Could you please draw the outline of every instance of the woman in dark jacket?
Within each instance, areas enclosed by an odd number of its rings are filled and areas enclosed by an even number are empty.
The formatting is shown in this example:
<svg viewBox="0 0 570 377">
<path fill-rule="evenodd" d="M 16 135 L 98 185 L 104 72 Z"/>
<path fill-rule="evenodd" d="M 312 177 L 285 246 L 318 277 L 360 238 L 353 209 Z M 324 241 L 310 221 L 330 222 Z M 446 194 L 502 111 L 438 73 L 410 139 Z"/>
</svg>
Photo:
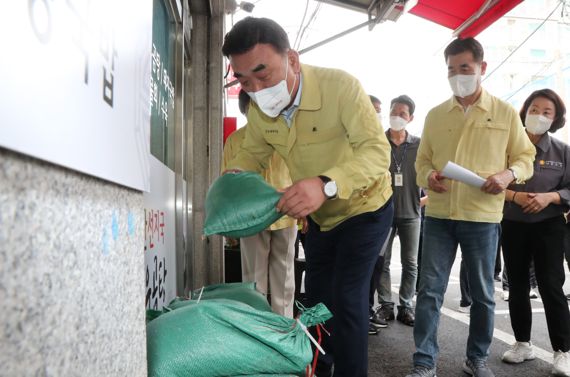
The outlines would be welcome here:
<svg viewBox="0 0 570 377">
<path fill-rule="evenodd" d="M 540 294 L 543 301 L 550 339 L 554 352 L 554 359 L 552 373 L 559 376 L 570 376 L 570 314 L 566 298 L 562 289 L 565 277 L 563 265 L 565 224 L 564 214 L 570 206 L 570 146 L 548 135 L 564 126 L 566 109 L 560 97 L 550 89 L 544 89 L 533 92 L 527 99 L 519 113 L 530 139 L 536 147 L 536 155 L 534 163 L 534 176 L 529 180 L 511 185 L 507 191 L 502 224 L 502 244 L 510 285 L 509 308 L 512 326 L 516 340 L 511 349 L 504 353 L 502 360 L 509 363 L 519 363 L 535 358 L 530 338 L 532 321 L 532 315 L 529 294 L 529 266 L 533 259 Z"/>
</svg>

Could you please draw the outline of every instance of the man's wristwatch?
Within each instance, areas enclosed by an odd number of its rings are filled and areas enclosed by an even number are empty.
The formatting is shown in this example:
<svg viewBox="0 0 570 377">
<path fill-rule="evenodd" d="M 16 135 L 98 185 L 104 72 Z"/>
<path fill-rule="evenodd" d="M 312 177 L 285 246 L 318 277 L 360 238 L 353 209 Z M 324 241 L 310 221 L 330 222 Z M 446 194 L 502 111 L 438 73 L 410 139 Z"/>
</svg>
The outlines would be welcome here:
<svg viewBox="0 0 570 377">
<path fill-rule="evenodd" d="M 324 184 L 323 187 L 323 192 L 327 199 L 332 199 L 336 197 L 338 193 L 338 188 L 336 182 L 328 177 L 324 176 L 319 176 L 319 177 Z"/>
</svg>

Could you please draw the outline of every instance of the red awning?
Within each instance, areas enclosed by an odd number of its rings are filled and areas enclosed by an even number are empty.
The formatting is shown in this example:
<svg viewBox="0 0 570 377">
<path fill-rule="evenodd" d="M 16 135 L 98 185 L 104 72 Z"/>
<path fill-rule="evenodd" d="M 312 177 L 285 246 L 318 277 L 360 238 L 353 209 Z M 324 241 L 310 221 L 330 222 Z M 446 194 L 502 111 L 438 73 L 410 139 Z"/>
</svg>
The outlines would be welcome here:
<svg viewBox="0 0 570 377">
<path fill-rule="evenodd" d="M 426 0 L 418 0 L 417 5 L 411 8 L 408 12 L 434 22 L 454 30 L 459 31 L 458 36 L 462 38 L 470 37 L 474 37 L 524 0 Z M 481 15 L 477 16 L 481 9 Z M 457 30 L 457 29 L 462 26 L 461 30 Z M 484 9 L 486 4 L 488 9 Z M 470 23 L 466 23 L 469 19 Z"/>
</svg>

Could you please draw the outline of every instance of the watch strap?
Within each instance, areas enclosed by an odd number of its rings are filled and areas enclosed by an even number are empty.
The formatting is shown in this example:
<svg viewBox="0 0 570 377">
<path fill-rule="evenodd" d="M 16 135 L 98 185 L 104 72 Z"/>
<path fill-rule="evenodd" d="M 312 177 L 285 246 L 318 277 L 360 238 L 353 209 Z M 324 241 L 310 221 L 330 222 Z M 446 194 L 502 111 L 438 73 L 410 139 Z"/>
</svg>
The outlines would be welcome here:
<svg viewBox="0 0 570 377">
<path fill-rule="evenodd" d="M 331 181 L 331 178 L 328 177 L 323 175 L 319 175 L 318 178 L 320 178 L 323 183 L 327 183 L 327 182 Z"/>
</svg>

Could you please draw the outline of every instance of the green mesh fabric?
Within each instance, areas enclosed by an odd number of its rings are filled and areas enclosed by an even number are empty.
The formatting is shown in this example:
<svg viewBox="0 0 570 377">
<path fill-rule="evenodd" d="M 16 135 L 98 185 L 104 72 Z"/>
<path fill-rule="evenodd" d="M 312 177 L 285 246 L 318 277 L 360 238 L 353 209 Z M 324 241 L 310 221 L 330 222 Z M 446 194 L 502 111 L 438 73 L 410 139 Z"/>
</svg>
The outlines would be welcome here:
<svg viewBox="0 0 570 377">
<path fill-rule="evenodd" d="M 228 237 L 237 238 L 250 236 L 260 232 L 268 227 L 284 215 L 276 211 L 275 207 L 282 194 L 265 182 L 261 175 L 251 172 L 243 172 L 239 173 L 228 173 L 217 178 L 209 189 L 206 197 L 205 208 L 206 216 L 204 230 L 204 235 L 220 234 Z"/>
<path fill-rule="evenodd" d="M 233 300 L 219 299 L 199 301 L 192 300 L 184 306 L 163 314 L 149 323 L 147 329 L 148 375 L 152 377 L 177 376 L 199 376 L 204 377 L 233 376 L 302 375 L 305 368 L 312 360 L 312 351 L 310 341 L 296 321 L 270 312 L 257 310 L 248 305 Z M 300 320 L 315 324 L 326 321 L 331 315 L 324 305 L 320 304 L 307 310 L 301 316 Z"/>
<path fill-rule="evenodd" d="M 163 311 L 148 309 L 146 311 L 146 324 L 157 318 L 164 313 L 163 312 Z"/>
<path fill-rule="evenodd" d="M 239 283 L 232 283 L 220 284 L 208 286 L 203 289 L 197 289 L 193 291 L 190 298 L 193 300 L 199 300 L 220 299 L 218 298 L 235 300 L 249 305 L 256 309 L 263 311 L 272 311 L 266 297 L 255 289 L 255 282 L 247 282 L 243 283 Z M 186 306 L 190 301 L 178 298 L 168 305 L 168 308 L 175 309 L 182 306 Z"/>
</svg>

